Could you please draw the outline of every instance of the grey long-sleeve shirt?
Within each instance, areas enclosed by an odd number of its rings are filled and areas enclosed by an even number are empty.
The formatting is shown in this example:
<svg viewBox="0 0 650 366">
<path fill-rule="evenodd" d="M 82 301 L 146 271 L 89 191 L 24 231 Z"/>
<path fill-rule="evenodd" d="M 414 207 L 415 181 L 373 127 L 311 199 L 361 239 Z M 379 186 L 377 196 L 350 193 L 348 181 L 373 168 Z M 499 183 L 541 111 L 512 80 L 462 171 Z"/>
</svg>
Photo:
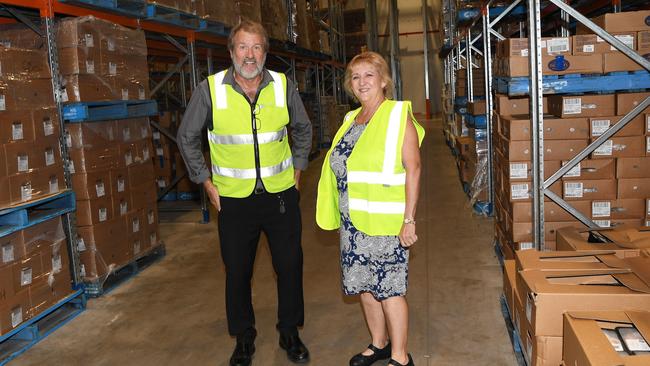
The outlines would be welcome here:
<svg viewBox="0 0 650 366">
<path fill-rule="evenodd" d="M 213 122 L 212 117 L 212 103 L 208 81 L 204 80 L 199 85 L 193 94 L 187 107 L 177 134 L 177 141 L 180 152 L 186 164 L 189 178 L 194 182 L 199 184 L 212 177 L 201 150 L 201 142 L 203 138 L 203 128 L 212 129 Z M 308 117 L 301 99 L 291 80 L 287 79 L 287 101 L 291 130 L 292 144 L 291 148 L 294 168 L 300 170 L 305 170 L 308 165 L 308 159 L 312 141 L 312 132 L 311 123 Z M 248 99 L 242 89 L 234 79 L 234 69 L 230 67 L 222 82 L 233 86 L 234 90 Z M 258 91 L 264 88 L 273 80 L 268 71 L 264 69 L 262 79 Z"/>
</svg>

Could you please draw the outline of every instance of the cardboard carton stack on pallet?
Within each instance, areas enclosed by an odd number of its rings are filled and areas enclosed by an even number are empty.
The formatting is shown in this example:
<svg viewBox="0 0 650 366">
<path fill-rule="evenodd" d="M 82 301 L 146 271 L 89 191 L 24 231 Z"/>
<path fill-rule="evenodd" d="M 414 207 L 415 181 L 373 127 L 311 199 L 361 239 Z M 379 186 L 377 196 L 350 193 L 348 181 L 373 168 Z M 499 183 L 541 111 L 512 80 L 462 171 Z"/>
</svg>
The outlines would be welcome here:
<svg viewBox="0 0 650 366">
<path fill-rule="evenodd" d="M 550 188 L 571 203 L 577 210 L 603 227 L 623 225 L 638 226 L 646 224 L 650 202 L 650 159 L 648 139 L 648 110 L 635 118 Z M 513 250 L 532 248 L 532 221 L 530 200 L 532 193 L 532 165 L 531 122 L 528 114 L 529 102 L 527 98 L 513 98 L 497 95 L 494 134 L 493 138 L 495 150 L 496 236 L 506 256 L 511 258 Z M 564 164 L 601 135 L 650 94 L 622 92 L 607 94 L 553 95 L 544 98 L 544 178 L 548 178 Z M 545 58 L 544 75 L 550 74 L 627 72 L 637 70 L 626 66 L 625 56 L 595 36 L 582 34 L 568 38 L 544 39 L 542 50 Z M 649 11 L 625 15 L 607 14 L 594 20 L 634 49 L 638 48 L 639 35 L 650 30 L 650 26 L 634 21 L 641 13 L 648 17 Z M 517 65 L 528 64 L 527 39 L 509 39 L 499 44 L 497 72 L 509 77 L 528 76 L 528 70 L 520 72 Z M 546 249 L 556 249 L 556 233 L 559 228 L 568 226 L 585 227 L 561 208 L 547 199 L 544 212 Z M 623 19 L 626 15 L 632 20 L 624 26 L 611 19 Z M 619 76 L 634 78 L 633 74 Z"/>
<path fill-rule="evenodd" d="M 154 181 L 152 134 L 147 117 L 95 122 L 71 123 L 66 125 L 66 140 L 70 156 L 69 169 L 72 175 L 72 184 L 77 200 L 78 249 L 81 257 L 81 272 L 86 281 L 95 281 L 144 254 L 150 248 L 158 245 L 156 192 Z M 135 94 L 137 99 L 145 99 L 148 95 L 148 73 L 144 32 L 125 28 L 93 17 L 64 19 L 59 26 L 57 36 L 61 49 L 60 66 L 68 81 L 73 80 L 81 83 L 66 84 L 66 90 L 76 101 L 87 102 L 107 99 L 112 101 L 130 99 Z M 102 88 L 95 88 L 92 83 L 97 83 Z"/>
<path fill-rule="evenodd" d="M 131 29 L 90 16 L 75 18 L 67 18 L 58 23 L 57 36 L 60 70 L 63 76 L 64 102 L 80 102 L 126 100 L 144 100 L 149 98 L 149 78 L 147 62 L 147 47 L 143 31 Z"/>
<path fill-rule="evenodd" d="M 0 77 L 0 118 L 3 122 L 0 127 L 0 207 L 21 203 L 59 192 L 66 186 L 63 177 L 63 164 L 59 144 L 59 118 L 52 90 L 52 84 L 46 48 L 36 39 L 36 33 L 29 29 L 12 27 L 8 31 L 0 30 L 0 39 L 5 47 L 0 45 L 0 66 L 2 70 Z"/>
<path fill-rule="evenodd" d="M 147 117 L 121 120 L 70 124 L 66 125 L 71 163 L 72 183 L 77 199 L 77 220 L 79 239 L 78 248 L 81 258 L 81 273 L 86 280 L 93 281 L 108 275 L 112 270 L 128 263 L 159 244 L 156 196 L 152 159 L 154 155 L 151 139 L 151 133 Z"/>
<path fill-rule="evenodd" d="M 540 252 L 535 250 L 517 251 L 515 259 L 504 261 L 504 296 L 528 365 L 535 366 L 574 364 L 574 360 L 601 360 L 606 357 L 611 360 L 625 359 L 624 364 L 647 364 L 648 339 L 650 324 L 650 318 L 646 312 L 650 309 L 650 251 L 650 234 L 634 228 L 620 228 L 595 233 L 603 242 L 596 243 L 594 239 L 574 228 L 563 228 L 558 231 L 558 247 L 565 251 Z M 617 338 L 617 329 L 622 327 L 626 337 Z"/>
<path fill-rule="evenodd" d="M 262 9 L 261 13 L 262 23 L 267 31 L 270 38 L 282 41 L 288 41 L 288 35 L 287 25 L 288 19 L 287 2 L 283 0 L 272 0 L 270 1 L 263 1 L 261 5 Z"/>
<path fill-rule="evenodd" d="M 72 293 L 68 250 L 60 216 L 23 229 L 0 237 L 2 245 L 2 256 L 0 260 L 0 334 L 5 334 L 20 325 L 25 321 L 38 315 L 68 295 Z"/>
</svg>

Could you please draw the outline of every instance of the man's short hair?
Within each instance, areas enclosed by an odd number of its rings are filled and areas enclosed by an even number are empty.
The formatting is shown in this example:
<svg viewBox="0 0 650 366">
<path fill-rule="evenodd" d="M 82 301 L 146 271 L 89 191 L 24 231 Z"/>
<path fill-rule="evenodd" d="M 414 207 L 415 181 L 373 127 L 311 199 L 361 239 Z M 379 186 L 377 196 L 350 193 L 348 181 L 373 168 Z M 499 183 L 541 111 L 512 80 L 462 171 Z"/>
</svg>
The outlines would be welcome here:
<svg viewBox="0 0 650 366">
<path fill-rule="evenodd" d="M 264 51 L 268 53 L 269 47 L 269 41 L 268 34 L 264 27 L 261 24 L 248 19 L 243 19 L 239 24 L 232 29 L 228 38 L 228 47 L 231 52 L 234 48 L 234 36 L 240 31 L 244 31 L 250 33 L 257 34 L 262 36 L 264 40 Z"/>
</svg>

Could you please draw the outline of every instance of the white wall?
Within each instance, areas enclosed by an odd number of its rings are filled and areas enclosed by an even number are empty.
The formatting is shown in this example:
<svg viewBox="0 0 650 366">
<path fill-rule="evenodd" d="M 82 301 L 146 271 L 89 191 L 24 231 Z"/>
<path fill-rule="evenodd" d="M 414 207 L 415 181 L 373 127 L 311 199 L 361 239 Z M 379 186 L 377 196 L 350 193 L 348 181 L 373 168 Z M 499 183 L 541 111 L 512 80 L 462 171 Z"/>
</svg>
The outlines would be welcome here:
<svg viewBox="0 0 650 366">
<path fill-rule="evenodd" d="M 414 34 L 399 36 L 401 65 L 401 74 L 403 99 L 413 101 L 414 113 L 425 113 L 424 53 L 423 34 Z M 443 83 L 442 68 L 438 53 L 441 44 L 440 33 L 429 33 L 429 74 L 431 107 L 434 114 L 440 111 L 440 92 Z M 422 0 L 398 0 L 399 18 L 399 33 L 423 32 Z M 380 52 L 388 57 L 390 48 L 389 30 L 388 26 L 389 0 L 377 0 L 378 28 Z M 441 5 L 441 0 L 427 0 L 428 12 L 429 31 L 438 31 Z M 365 8 L 365 0 L 349 0 L 345 9 Z"/>
</svg>

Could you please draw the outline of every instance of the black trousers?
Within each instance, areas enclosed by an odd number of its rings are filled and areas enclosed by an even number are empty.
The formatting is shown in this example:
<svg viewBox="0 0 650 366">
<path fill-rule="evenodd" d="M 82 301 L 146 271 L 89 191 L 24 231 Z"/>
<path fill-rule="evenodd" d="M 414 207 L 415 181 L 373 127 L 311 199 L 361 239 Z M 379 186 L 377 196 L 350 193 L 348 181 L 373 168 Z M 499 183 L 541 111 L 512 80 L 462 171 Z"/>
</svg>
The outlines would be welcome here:
<svg viewBox="0 0 650 366">
<path fill-rule="evenodd" d="M 229 333 L 234 336 L 241 335 L 247 328 L 254 327 L 255 319 L 251 296 L 251 283 L 255 258 L 261 232 L 265 233 L 268 239 L 274 269 L 277 276 L 278 318 L 277 328 L 282 332 L 296 332 L 298 327 L 304 324 L 304 307 L 302 277 L 303 257 L 301 245 L 301 220 L 299 204 L 299 192 L 293 187 L 280 193 L 264 193 L 243 198 L 235 198 L 221 197 L 221 210 L 218 217 L 218 221 L 221 252 L 226 271 L 226 309 Z"/>
</svg>

